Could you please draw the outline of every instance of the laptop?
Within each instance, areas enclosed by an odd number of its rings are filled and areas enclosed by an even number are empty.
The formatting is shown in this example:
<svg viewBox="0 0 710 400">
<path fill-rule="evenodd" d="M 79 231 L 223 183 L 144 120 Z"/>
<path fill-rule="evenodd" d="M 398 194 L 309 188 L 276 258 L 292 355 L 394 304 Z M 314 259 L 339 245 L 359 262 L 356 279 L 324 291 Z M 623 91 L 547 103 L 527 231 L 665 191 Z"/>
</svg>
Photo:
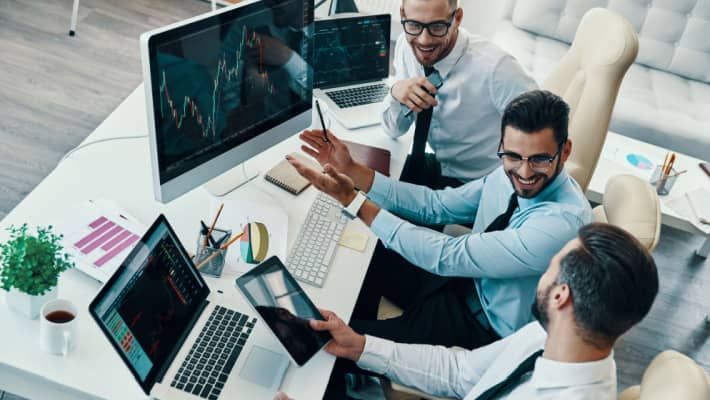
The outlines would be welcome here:
<svg viewBox="0 0 710 400">
<path fill-rule="evenodd" d="M 233 292 L 228 295 L 218 292 L 211 292 L 164 216 L 160 215 L 116 272 L 104 286 L 89 306 L 90 313 L 146 394 L 156 398 L 183 399 L 201 399 L 272 398 L 276 388 L 255 383 L 265 376 L 269 379 L 279 375 L 278 386 L 288 365 L 288 358 L 277 352 L 269 355 L 273 340 L 254 316 L 241 311 L 249 307 L 240 296 Z M 286 359 L 285 363 L 270 363 L 264 361 Z"/>
<path fill-rule="evenodd" d="M 389 74 L 391 16 L 388 14 L 368 15 L 337 14 L 331 17 L 315 21 L 314 80 L 314 95 L 326 103 L 331 113 L 344 127 L 350 129 L 379 124 L 382 107 L 381 103 L 390 88 L 385 81 Z"/>
</svg>

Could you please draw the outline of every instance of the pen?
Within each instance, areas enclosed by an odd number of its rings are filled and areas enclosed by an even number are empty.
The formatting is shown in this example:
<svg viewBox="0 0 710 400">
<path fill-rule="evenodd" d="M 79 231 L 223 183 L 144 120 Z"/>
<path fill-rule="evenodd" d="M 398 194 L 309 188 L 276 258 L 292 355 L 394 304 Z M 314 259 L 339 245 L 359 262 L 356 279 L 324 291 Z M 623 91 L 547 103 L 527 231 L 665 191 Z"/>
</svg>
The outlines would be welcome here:
<svg viewBox="0 0 710 400">
<path fill-rule="evenodd" d="M 202 229 L 201 231 L 202 235 L 205 235 L 212 245 L 214 247 L 217 245 L 211 235 L 209 236 L 207 236 L 209 229 L 204 222 L 205 221 L 200 220 L 201 225 Z"/>
<path fill-rule="evenodd" d="M 321 110 L 318 100 L 316 98 L 315 102 L 317 111 L 319 117 L 323 132 L 323 139 L 326 143 L 330 142 L 327 136 L 326 128 Z"/>
<path fill-rule="evenodd" d="M 243 235 L 243 231 L 233 237 L 225 244 L 221 246 L 218 250 L 213 253 L 208 257 L 200 262 L 196 267 L 196 269 L 200 269 L 211 260 L 219 254 L 223 252 L 225 250 L 233 243 Z"/>
<path fill-rule="evenodd" d="M 206 237 L 204 241 L 204 246 L 207 246 L 208 238 L 210 238 L 213 231 L 220 215 L 224 206 L 223 202 L 219 208 L 211 226 L 208 231 Z"/>
</svg>

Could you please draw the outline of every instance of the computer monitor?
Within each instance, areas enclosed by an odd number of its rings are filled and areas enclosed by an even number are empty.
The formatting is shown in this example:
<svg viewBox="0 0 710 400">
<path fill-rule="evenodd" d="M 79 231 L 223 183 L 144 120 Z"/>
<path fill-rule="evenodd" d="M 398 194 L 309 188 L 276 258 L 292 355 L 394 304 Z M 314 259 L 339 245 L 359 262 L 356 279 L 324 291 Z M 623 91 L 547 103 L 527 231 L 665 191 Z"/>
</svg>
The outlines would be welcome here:
<svg viewBox="0 0 710 400">
<path fill-rule="evenodd" d="M 211 180 L 277 143 L 308 127 L 311 123 L 312 85 L 313 3 L 309 0 L 248 0 L 213 13 L 209 13 L 143 34 L 140 39 L 155 194 L 157 200 L 167 202 Z M 240 183 L 227 181 L 226 189 L 218 189 L 216 194 L 223 194 Z"/>
</svg>

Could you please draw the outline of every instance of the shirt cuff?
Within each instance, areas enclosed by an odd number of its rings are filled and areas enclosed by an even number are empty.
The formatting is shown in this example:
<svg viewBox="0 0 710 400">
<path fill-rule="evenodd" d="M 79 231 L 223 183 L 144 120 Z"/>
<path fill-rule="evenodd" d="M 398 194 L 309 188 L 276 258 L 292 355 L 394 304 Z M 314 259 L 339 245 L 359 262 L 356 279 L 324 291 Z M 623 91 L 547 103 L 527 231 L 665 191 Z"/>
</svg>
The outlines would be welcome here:
<svg viewBox="0 0 710 400">
<path fill-rule="evenodd" d="M 389 368 L 389 362 L 394 351 L 395 343 L 389 340 L 384 339 L 368 335 L 366 335 L 365 348 L 357 363 L 359 367 L 376 373 L 384 375 Z"/>
</svg>

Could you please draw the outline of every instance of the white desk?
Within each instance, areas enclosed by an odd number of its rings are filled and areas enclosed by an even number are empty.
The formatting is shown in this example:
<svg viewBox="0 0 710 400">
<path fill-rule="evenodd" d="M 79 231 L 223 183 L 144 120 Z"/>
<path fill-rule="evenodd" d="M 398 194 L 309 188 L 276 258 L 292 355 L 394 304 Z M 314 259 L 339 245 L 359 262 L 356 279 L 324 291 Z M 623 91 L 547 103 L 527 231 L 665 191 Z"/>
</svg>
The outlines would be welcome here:
<svg viewBox="0 0 710 400">
<path fill-rule="evenodd" d="M 594 202 L 601 203 L 606 184 L 611 177 L 620 174 L 632 174 L 648 181 L 651 175 L 652 170 L 644 170 L 631 166 L 624 158 L 627 153 L 636 153 L 647 157 L 651 162 L 660 164 L 669 150 L 609 131 L 600 158 L 587 190 L 587 197 Z M 696 227 L 668 206 L 669 202 L 678 197 L 699 187 L 710 188 L 710 178 L 698 167 L 701 160 L 677 152 L 677 156 L 674 168 L 679 171 L 688 170 L 685 174 L 679 176 L 669 194 L 665 196 L 659 196 L 661 206 L 662 224 L 705 237 L 704 241 L 700 248 L 696 250 L 697 255 L 705 258 L 710 255 L 710 236 Z"/>
<path fill-rule="evenodd" d="M 38 346 L 39 323 L 14 314 L 5 304 L 5 295 L 0 295 L 0 388 L 33 399 L 77 399 L 92 398 L 139 399 L 145 396 L 127 368 L 88 314 L 87 306 L 100 287 L 99 283 L 74 269 L 60 276 L 59 296 L 74 301 L 79 307 L 79 345 L 70 355 L 64 358 L 43 353 Z M 166 215 L 183 243 L 190 249 L 194 241 L 198 220 L 208 215 L 212 196 L 200 187 L 166 205 L 156 202 L 153 197 L 148 140 L 144 138 L 104 142 L 78 150 L 48 175 L 0 224 L 0 241 L 7 241 L 6 227 L 27 222 L 31 227 L 56 221 L 62 212 L 87 199 L 102 198 L 112 199 L 147 226 L 162 212 Z M 339 246 L 324 289 L 303 286 L 317 306 L 335 311 L 344 321 L 349 319 L 377 240 L 360 220 L 350 222 L 349 227 L 368 234 L 370 238 L 365 252 L 361 253 Z M 288 215 L 288 246 L 290 250 L 316 192 L 312 187 L 296 197 L 260 178 L 227 195 L 225 199 L 245 199 L 281 206 Z M 141 84 L 86 140 L 85 144 L 104 138 L 147 134 L 143 88 Z M 335 358 L 321 351 L 303 368 L 291 365 L 281 388 L 297 400 L 322 398 Z M 393 140 L 381 133 L 378 126 L 347 132 L 335 123 L 333 131 L 342 138 L 389 149 L 392 153 L 391 174 L 399 177 L 410 144 L 411 134 L 400 140 Z M 298 150 L 300 143 L 295 136 L 247 162 L 248 170 L 266 171 L 286 154 Z M 210 287 L 239 296 L 232 282 L 239 272 L 228 268 L 221 279 L 206 278 Z M 244 309 L 251 315 L 257 316 L 252 310 Z M 279 349 L 275 339 L 272 346 Z"/>
</svg>

